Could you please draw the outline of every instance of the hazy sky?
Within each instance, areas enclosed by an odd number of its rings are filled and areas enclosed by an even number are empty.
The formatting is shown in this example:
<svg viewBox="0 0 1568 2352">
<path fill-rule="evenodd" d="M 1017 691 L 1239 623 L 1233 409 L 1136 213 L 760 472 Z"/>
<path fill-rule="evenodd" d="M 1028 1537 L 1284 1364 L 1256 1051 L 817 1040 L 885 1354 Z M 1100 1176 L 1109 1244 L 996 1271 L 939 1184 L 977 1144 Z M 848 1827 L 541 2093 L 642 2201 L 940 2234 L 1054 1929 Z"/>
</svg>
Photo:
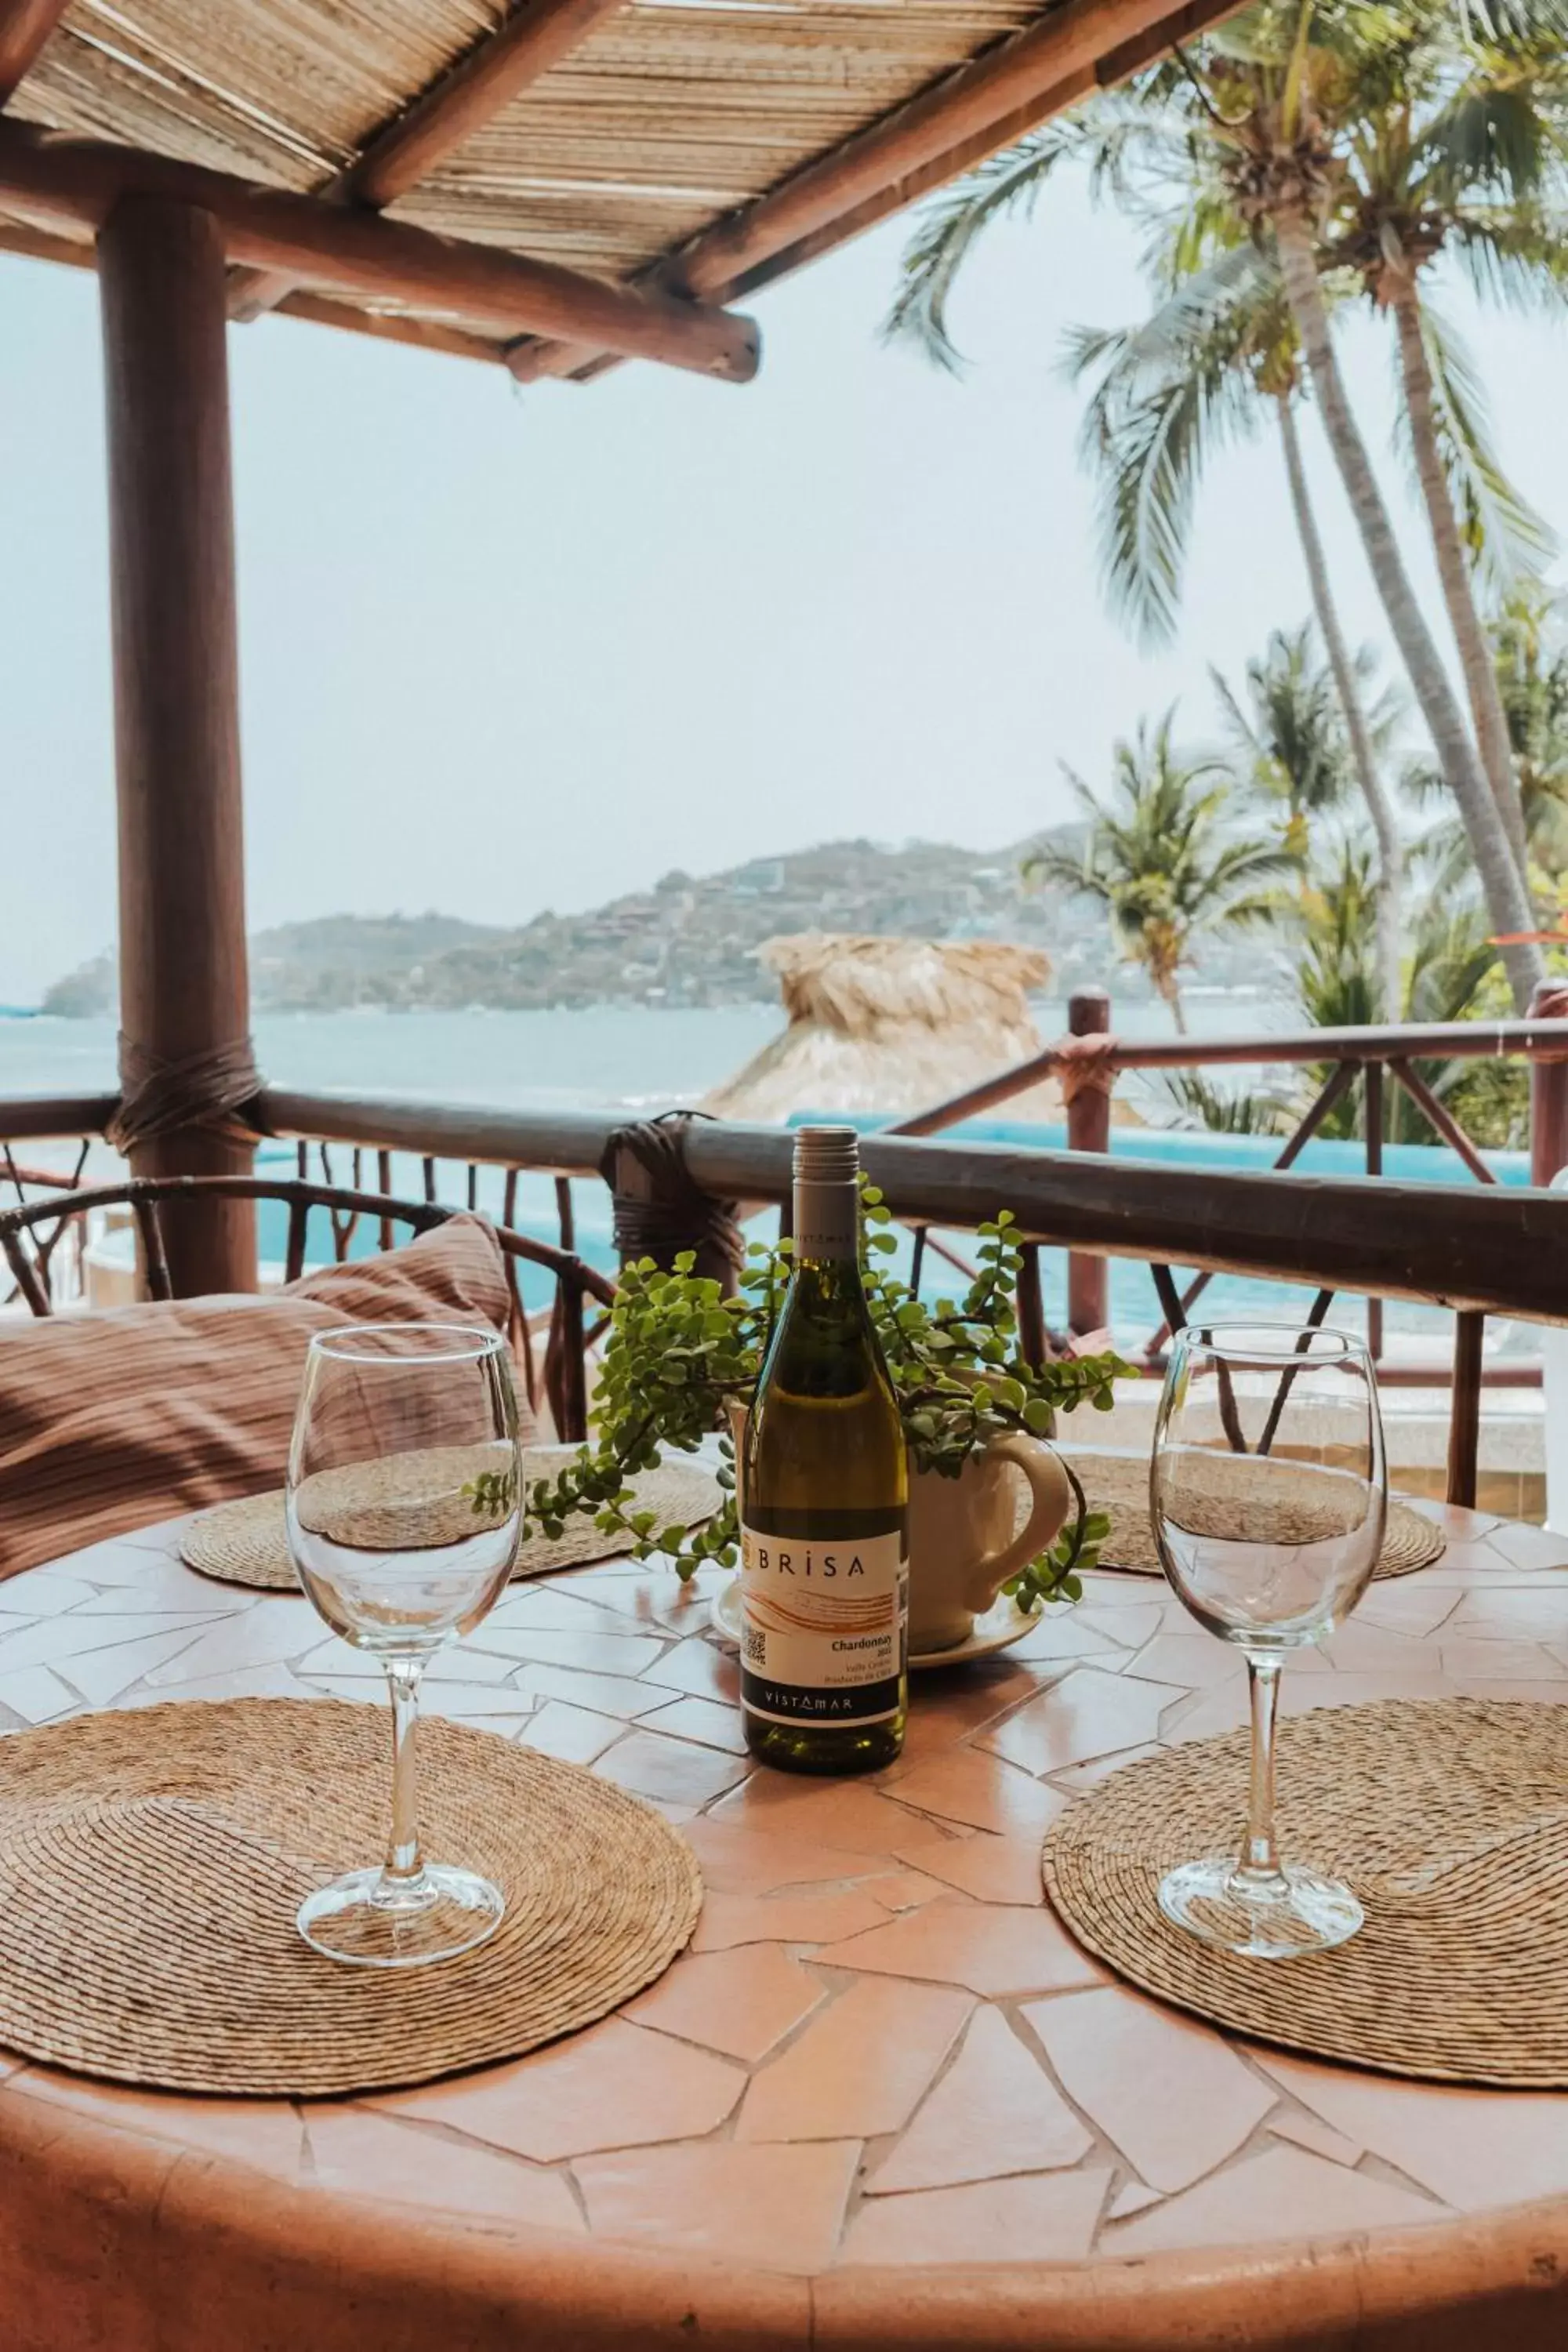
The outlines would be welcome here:
<svg viewBox="0 0 1568 2352">
<path fill-rule="evenodd" d="M 1201 507 L 1180 643 L 1157 659 L 1140 655 L 1105 610 L 1097 584 L 1089 487 L 1074 455 L 1079 400 L 1055 372 L 1064 326 L 1125 321 L 1142 307 L 1131 233 L 1063 182 L 1027 226 L 994 234 L 975 257 L 954 313 L 973 372 L 958 384 L 876 337 L 904 229 L 896 223 L 755 301 L 765 336 L 762 375 L 746 389 L 631 365 L 594 386 L 515 391 L 502 372 L 279 320 L 232 331 L 250 919 L 256 925 L 330 911 L 437 908 L 495 922 L 591 904 L 679 864 L 697 870 L 850 833 L 1001 845 L 1066 810 L 1059 760 L 1100 778 L 1114 737 L 1177 695 L 1194 737 L 1213 730 L 1207 663 L 1237 668 L 1274 624 L 1301 619 L 1308 604 L 1275 445 L 1265 438 L 1217 467 Z M 0 256 L 0 781 L 7 816 L 0 865 L 0 1000 L 26 1001 L 113 934 L 113 813 L 99 340 L 91 277 Z M 1479 338 L 1506 457 L 1549 516 L 1568 527 L 1562 327 L 1493 316 Z M 1352 383 L 1401 515 L 1412 515 L 1388 443 L 1388 352 L 1371 322 L 1348 338 Z M 1323 522 L 1352 627 L 1377 635 L 1377 612 L 1333 478 L 1311 438 Z M 1428 585 L 1413 519 L 1406 538 Z"/>
</svg>

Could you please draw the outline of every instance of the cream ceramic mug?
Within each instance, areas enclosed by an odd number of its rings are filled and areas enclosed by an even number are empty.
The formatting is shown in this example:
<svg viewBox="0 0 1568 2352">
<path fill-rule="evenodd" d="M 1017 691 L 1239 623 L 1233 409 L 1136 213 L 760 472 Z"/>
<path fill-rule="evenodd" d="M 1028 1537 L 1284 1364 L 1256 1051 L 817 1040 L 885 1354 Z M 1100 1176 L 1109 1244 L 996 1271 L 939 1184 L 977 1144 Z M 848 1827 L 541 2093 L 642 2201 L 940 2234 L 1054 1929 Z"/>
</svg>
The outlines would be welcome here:
<svg viewBox="0 0 1568 2352">
<path fill-rule="evenodd" d="M 975 1616 L 992 1608 L 1005 1581 L 1053 1543 L 1073 1507 L 1070 1484 L 1054 1451 L 1022 1433 L 1001 1436 L 969 1457 L 956 1479 L 911 1470 L 910 1495 L 910 1651 L 915 1656 L 957 1648 L 972 1633 Z M 1030 1507 L 1024 1525 L 1017 1527 L 1017 1474 L 1027 1482 Z"/>
<path fill-rule="evenodd" d="M 972 1634 L 974 1618 L 994 1605 L 1004 1582 L 1050 1546 L 1066 1522 L 1074 1501 L 1069 1482 L 1054 1451 L 1039 1441 L 1021 1433 L 1003 1435 L 969 1457 L 955 1479 L 910 1467 L 910 1652 L 915 1656 L 957 1648 Z M 743 1454 L 747 1407 L 732 1401 L 729 1412 L 738 1466 Z M 1030 1510 L 1021 1529 L 1017 1527 L 1016 1475 L 1021 1473 L 1029 1489 Z"/>
</svg>

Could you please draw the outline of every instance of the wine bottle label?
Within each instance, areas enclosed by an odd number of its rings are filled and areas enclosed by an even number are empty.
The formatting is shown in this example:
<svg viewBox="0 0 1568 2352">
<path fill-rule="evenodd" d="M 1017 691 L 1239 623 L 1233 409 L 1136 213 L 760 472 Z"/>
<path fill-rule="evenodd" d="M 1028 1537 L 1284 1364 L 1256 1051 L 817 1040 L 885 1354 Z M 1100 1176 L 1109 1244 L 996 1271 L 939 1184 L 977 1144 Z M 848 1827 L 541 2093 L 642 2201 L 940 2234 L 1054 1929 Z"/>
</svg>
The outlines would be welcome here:
<svg viewBox="0 0 1568 2352">
<path fill-rule="evenodd" d="M 897 1714 L 906 1661 L 908 1577 L 906 1538 L 899 1531 L 835 1540 L 764 1534 L 742 1525 L 742 1697 L 747 1711 L 773 1722 L 854 1725 L 874 1723 Z"/>
</svg>

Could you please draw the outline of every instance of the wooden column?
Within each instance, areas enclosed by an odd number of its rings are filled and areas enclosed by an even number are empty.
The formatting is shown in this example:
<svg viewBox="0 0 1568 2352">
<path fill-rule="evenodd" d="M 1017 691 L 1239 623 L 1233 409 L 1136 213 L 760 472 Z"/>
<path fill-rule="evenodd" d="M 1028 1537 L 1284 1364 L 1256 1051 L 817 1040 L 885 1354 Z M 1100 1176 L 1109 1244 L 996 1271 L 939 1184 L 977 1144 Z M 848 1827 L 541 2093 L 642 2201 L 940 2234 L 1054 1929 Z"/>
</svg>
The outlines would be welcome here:
<svg viewBox="0 0 1568 2352">
<path fill-rule="evenodd" d="M 166 198 L 123 197 L 98 234 L 107 404 L 118 805 L 122 1084 L 133 1084 L 139 1068 L 198 1066 L 245 1045 L 248 1030 L 233 522 L 226 344 L 226 258 L 222 234 L 210 214 Z M 256 1288 L 255 1218 L 249 1202 L 184 1204 L 164 1222 L 175 1295 Z M 135 1145 L 130 1156 L 137 1176 L 247 1172 L 252 1147 L 195 1117 Z"/>
</svg>

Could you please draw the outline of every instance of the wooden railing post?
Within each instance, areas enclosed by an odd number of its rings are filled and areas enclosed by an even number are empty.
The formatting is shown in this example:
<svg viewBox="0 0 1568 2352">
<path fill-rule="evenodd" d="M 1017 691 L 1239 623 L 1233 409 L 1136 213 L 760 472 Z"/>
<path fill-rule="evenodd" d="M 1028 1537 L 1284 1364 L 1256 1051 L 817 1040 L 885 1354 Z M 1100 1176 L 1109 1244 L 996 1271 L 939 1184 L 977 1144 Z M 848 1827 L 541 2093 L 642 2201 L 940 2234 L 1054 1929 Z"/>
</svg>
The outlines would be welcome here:
<svg viewBox="0 0 1568 2352">
<path fill-rule="evenodd" d="M 1452 1506 L 1475 1508 L 1478 1490 L 1479 1424 L 1483 1375 L 1485 1317 L 1481 1312 L 1461 1311 L 1455 1317 L 1455 1353 L 1447 1463 L 1447 1500 Z"/>
<path fill-rule="evenodd" d="M 1531 1182 L 1544 1188 L 1568 1162 L 1568 1059 L 1541 1058 L 1531 1062 Z M 1568 1018 L 1568 982 L 1549 980 L 1537 984 L 1527 1011 L 1531 1020 Z"/>
<path fill-rule="evenodd" d="M 226 255 L 219 226 L 205 211 L 160 198 L 127 197 L 115 207 L 98 236 L 107 404 L 119 845 L 122 1141 L 136 1176 L 247 1174 L 254 1152 L 234 1114 L 258 1084 L 249 1062 L 232 499 L 226 344 Z M 255 1207 L 246 1200 L 185 1202 L 165 1221 L 170 1277 L 176 1296 L 256 1287 Z"/>
<path fill-rule="evenodd" d="M 612 1191 L 616 1244 L 623 1265 L 647 1256 L 668 1270 L 679 1254 L 692 1252 L 696 1276 L 717 1281 L 726 1296 L 735 1294 L 745 1248 L 736 1222 L 737 1202 L 710 1198 L 693 1181 L 685 1165 L 684 1138 L 694 1114 L 679 1111 L 618 1129 L 611 1139 L 599 1171 Z"/>
<path fill-rule="evenodd" d="M 1065 1089 L 1068 1146 L 1071 1151 L 1106 1153 L 1110 1146 L 1110 1085 L 1074 1070 Z M 1099 1330 L 1109 1323 L 1109 1265 L 1106 1258 L 1072 1251 L 1068 1258 L 1068 1316 L 1069 1330 L 1076 1335 Z M 1068 1033 L 1075 1037 L 1108 1035 L 1110 1028 L 1110 1001 L 1108 992 L 1098 987 L 1073 990 L 1068 1001 Z"/>
</svg>

